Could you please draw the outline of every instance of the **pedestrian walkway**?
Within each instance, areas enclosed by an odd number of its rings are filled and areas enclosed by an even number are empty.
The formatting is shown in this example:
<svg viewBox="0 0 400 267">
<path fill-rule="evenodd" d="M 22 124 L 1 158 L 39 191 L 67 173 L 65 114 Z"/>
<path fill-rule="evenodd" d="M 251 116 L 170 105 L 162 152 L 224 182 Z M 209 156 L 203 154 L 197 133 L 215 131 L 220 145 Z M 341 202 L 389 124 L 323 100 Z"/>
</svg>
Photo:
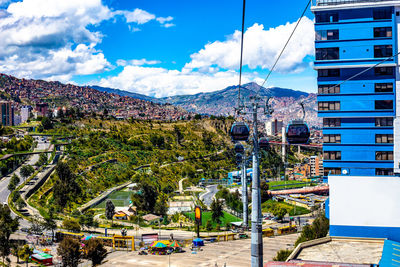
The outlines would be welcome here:
<svg viewBox="0 0 400 267">
<path fill-rule="evenodd" d="M 185 253 L 173 254 L 171 256 L 159 255 L 140 255 L 136 252 L 125 252 L 119 251 L 109 254 L 105 262 L 102 266 L 118 267 L 119 266 L 158 266 L 163 267 L 172 266 L 176 267 L 207 266 L 221 266 L 238 267 L 250 266 L 251 258 L 251 239 L 243 239 L 234 241 L 211 243 L 207 244 L 196 254 L 192 254 L 187 247 Z M 282 249 L 292 248 L 294 243 L 298 237 L 298 234 L 292 234 L 290 235 L 278 236 L 263 239 L 264 262 L 271 261 L 278 251 Z"/>
</svg>

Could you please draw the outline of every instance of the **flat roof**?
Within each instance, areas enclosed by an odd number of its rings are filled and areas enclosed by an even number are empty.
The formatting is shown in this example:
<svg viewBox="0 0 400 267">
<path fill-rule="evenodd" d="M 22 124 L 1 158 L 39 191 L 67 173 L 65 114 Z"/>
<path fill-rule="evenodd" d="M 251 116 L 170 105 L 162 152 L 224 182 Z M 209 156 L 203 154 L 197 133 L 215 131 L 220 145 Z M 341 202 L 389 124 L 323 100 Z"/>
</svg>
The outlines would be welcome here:
<svg viewBox="0 0 400 267">
<path fill-rule="evenodd" d="M 336 237 L 321 239 L 321 243 L 316 240 L 312 240 L 318 242 L 305 242 L 302 247 L 300 247 L 295 255 L 291 254 L 293 260 L 314 261 L 344 263 L 361 264 L 379 264 L 382 254 L 384 242 L 384 239 L 343 238 L 337 238 Z"/>
<path fill-rule="evenodd" d="M 311 11 L 315 11 L 336 10 L 343 9 L 364 8 L 378 7 L 391 6 L 396 6 L 400 5 L 400 1 L 398 0 L 316 0 L 316 4 L 311 7 Z"/>
</svg>

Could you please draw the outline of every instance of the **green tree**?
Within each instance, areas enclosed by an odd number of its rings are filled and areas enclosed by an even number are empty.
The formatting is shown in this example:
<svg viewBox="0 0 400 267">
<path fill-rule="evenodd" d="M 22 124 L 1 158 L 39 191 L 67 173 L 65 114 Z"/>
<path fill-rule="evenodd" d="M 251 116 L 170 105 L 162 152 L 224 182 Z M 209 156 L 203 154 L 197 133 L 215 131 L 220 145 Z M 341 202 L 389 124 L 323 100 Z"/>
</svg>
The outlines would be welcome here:
<svg viewBox="0 0 400 267">
<path fill-rule="evenodd" d="M 47 117 L 43 117 L 41 122 L 43 129 L 48 130 L 53 128 L 53 124 L 51 120 L 49 120 L 51 119 Z"/>
<path fill-rule="evenodd" d="M 27 267 L 28 265 L 29 259 L 30 257 L 33 253 L 33 249 L 28 245 L 24 245 L 24 246 L 18 249 L 17 253 L 19 258 L 23 260 L 26 264 Z"/>
<path fill-rule="evenodd" d="M 263 203 L 269 199 L 270 197 L 270 196 L 268 192 L 269 188 L 269 184 L 265 181 L 261 181 L 260 186 L 261 199 L 261 203 Z"/>
<path fill-rule="evenodd" d="M 3 266 L 4 264 L 4 260 L 10 253 L 11 246 L 10 241 L 10 235 L 18 229 L 19 225 L 19 217 L 17 217 L 13 219 L 11 215 L 11 212 L 9 208 L 6 204 L 0 204 L 0 220 L 1 224 L 0 231 L 0 256 L 2 257 L 3 261 Z"/>
<path fill-rule="evenodd" d="M 158 196 L 154 207 L 154 213 L 158 215 L 162 216 L 166 215 L 168 208 L 167 202 L 168 198 L 168 197 L 165 193 L 161 192 Z"/>
<path fill-rule="evenodd" d="M 80 215 L 79 218 L 79 223 L 83 226 L 89 228 L 95 226 L 94 216 L 94 212 L 93 211 L 89 211 L 85 213 Z"/>
<path fill-rule="evenodd" d="M 34 173 L 34 168 L 30 165 L 25 165 L 21 167 L 20 173 L 21 175 L 24 179 L 25 180 L 29 177 Z"/>
<path fill-rule="evenodd" d="M 76 219 L 72 218 L 65 218 L 62 223 L 62 227 L 65 229 L 75 232 L 79 232 L 81 229 L 81 227 L 79 223 Z"/>
<path fill-rule="evenodd" d="M 211 210 L 212 216 L 211 216 L 213 221 L 219 224 L 221 223 L 221 219 L 220 218 L 224 216 L 223 211 L 223 205 L 222 201 L 218 199 L 214 199 L 211 205 Z"/>
<path fill-rule="evenodd" d="M 287 209 L 278 204 L 273 208 L 272 214 L 273 212 L 273 215 L 277 217 L 279 219 L 277 220 L 282 220 L 282 219 L 287 213 L 288 212 Z"/>
<path fill-rule="evenodd" d="M 207 220 L 205 227 L 208 232 L 210 232 L 212 229 L 212 224 L 210 220 Z"/>
<path fill-rule="evenodd" d="M 138 186 L 138 191 L 142 193 L 138 194 L 132 194 L 131 198 L 133 205 L 137 207 L 138 211 L 149 212 L 154 212 L 155 205 L 157 200 L 158 191 L 156 187 L 151 184 L 151 182 L 146 179 L 142 179 L 144 180 L 141 180 Z"/>
<path fill-rule="evenodd" d="M 54 210 L 53 208 L 50 208 L 48 214 L 44 219 L 44 223 L 43 225 L 45 229 L 51 231 L 52 233 L 52 238 L 54 241 L 54 232 L 57 228 L 57 224 L 55 219 Z"/>
<path fill-rule="evenodd" d="M 10 180 L 8 187 L 9 191 L 13 191 L 17 187 L 20 182 L 20 178 L 14 173 Z"/>
<path fill-rule="evenodd" d="M 97 239 L 90 239 L 86 245 L 86 254 L 87 258 L 91 260 L 93 266 L 100 265 L 103 260 L 106 256 L 107 254 L 107 250 L 105 249 L 103 244 L 102 241 L 101 241 Z"/>
<path fill-rule="evenodd" d="M 45 153 L 41 153 L 39 157 L 39 159 L 36 163 L 35 165 L 39 167 L 47 163 L 48 159 L 47 154 Z"/>
<path fill-rule="evenodd" d="M 43 233 L 44 227 L 44 223 L 40 217 L 36 215 L 31 218 L 30 225 L 30 232 L 35 234 L 40 235 Z"/>
<path fill-rule="evenodd" d="M 69 200 L 77 197 L 81 190 L 79 186 L 76 181 L 76 176 L 72 172 L 68 164 L 63 162 L 58 162 L 56 168 L 57 178 L 55 181 L 53 188 L 53 197 L 58 206 L 62 209 L 66 206 Z"/>
<path fill-rule="evenodd" d="M 16 202 L 15 204 L 18 209 L 21 210 L 25 208 L 27 206 L 24 200 L 20 197 L 19 197 Z"/>
<path fill-rule="evenodd" d="M 276 256 L 272 259 L 275 261 L 279 261 L 283 262 L 287 260 L 287 259 L 290 255 L 292 252 L 292 250 L 282 250 L 278 251 Z"/>
<path fill-rule="evenodd" d="M 63 266 L 73 267 L 77 267 L 79 263 L 82 256 L 80 251 L 81 247 L 81 245 L 79 241 L 75 239 L 69 238 L 64 238 L 60 243 L 57 249 L 57 252 L 60 257 L 61 255 Z"/>
<path fill-rule="evenodd" d="M 113 217 L 115 213 L 115 207 L 112 201 L 111 200 L 107 200 L 106 202 L 106 206 L 105 213 L 107 219 L 112 220 L 113 220 Z"/>
<path fill-rule="evenodd" d="M 301 243 L 307 241 L 316 239 L 324 237 L 328 234 L 329 228 L 329 221 L 322 212 L 317 217 L 313 222 L 312 225 L 308 225 L 304 227 L 302 232 L 300 236 L 297 240 L 295 244 L 296 246 Z"/>
</svg>

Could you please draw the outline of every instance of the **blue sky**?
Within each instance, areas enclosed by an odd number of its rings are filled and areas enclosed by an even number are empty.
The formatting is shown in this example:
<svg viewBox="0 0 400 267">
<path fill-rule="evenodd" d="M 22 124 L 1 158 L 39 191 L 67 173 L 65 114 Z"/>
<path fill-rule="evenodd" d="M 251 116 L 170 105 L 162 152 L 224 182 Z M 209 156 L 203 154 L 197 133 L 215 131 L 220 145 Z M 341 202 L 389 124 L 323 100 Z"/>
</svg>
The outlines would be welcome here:
<svg viewBox="0 0 400 267">
<path fill-rule="evenodd" d="M 192 0 L 136 0 L 132 1 L 112 0 L 30 0 L 16 1 L 0 0 L 0 50 L 0 72 L 21 77 L 64 81 L 83 85 L 94 84 L 122 89 L 158 97 L 179 94 L 189 94 L 217 90 L 238 83 L 238 67 L 242 4 L 241 0 L 196 1 Z M 246 14 L 246 30 L 244 48 L 244 81 L 261 83 L 292 29 L 307 2 L 298 0 L 278 1 L 258 1 L 247 1 Z M 312 67 L 314 50 L 313 37 L 312 13 L 308 11 L 292 41 L 266 86 L 281 86 L 315 93 L 316 84 L 315 80 L 316 74 Z"/>
</svg>

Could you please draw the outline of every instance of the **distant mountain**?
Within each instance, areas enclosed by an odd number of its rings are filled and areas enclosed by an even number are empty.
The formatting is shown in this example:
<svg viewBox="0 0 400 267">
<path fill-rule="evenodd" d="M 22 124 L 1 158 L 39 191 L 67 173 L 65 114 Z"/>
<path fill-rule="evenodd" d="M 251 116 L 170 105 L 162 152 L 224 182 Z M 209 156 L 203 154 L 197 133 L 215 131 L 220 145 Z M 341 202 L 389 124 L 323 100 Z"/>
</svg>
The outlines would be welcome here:
<svg viewBox="0 0 400 267">
<path fill-rule="evenodd" d="M 200 93 L 193 95 L 187 95 L 173 96 L 160 99 L 161 101 L 182 107 L 188 111 L 200 113 L 218 115 L 222 115 L 232 114 L 234 108 L 237 104 L 237 99 L 239 91 L 237 86 L 231 86 L 222 90 L 205 93 Z M 276 87 L 270 88 L 264 88 L 253 82 L 242 86 L 240 91 L 241 95 L 245 101 L 249 100 L 251 96 L 258 94 L 261 97 L 266 97 L 270 96 L 275 99 L 288 98 L 292 98 L 293 100 L 297 100 L 301 98 L 307 98 L 310 93 L 283 88 Z"/>
<path fill-rule="evenodd" d="M 269 96 L 272 97 L 271 103 L 274 110 L 271 118 L 282 120 L 286 123 L 293 119 L 297 119 L 302 117 L 302 111 L 299 103 L 302 102 L 305 104 L 306 114 L 306 119 L 310 125 L 320 126 L 320 121 L 317 117 L 316 95 L 301 91 L 278 87 L 266 88 L 260 86 L 253 82 L 242 86 L 240 92 L 245 102 L 252 96 L 257 94 L 261 97 L 265 98 Z M 93 85 L 92 88 L 99 90 L 111 90 L 107 92 L 125 96 L 125 94 L 134 98 L 145 99 L 156 103 L 171 104 L 182 108 L 190 112 L 212 115 L 234 115 L 234 108 L 237 104 L 238 86 L 231 86 L 221 90 L 205 93 L 200 93 L 192 95 L 182 95 L 159 98 L 153 98 L 142 95 L 116 89 L 98 87 Z"/>
<path fill-rule="evenodd" d="M 101 92 L 104 92 L 118 95 L 122 96 L 126 96 L 142 100 L 154 102 L 160 102 L 158 99 L 148 96 L 141 94 L 130 92 L 118 89 L 116 89 L 105 87 L 98 86 L 94 85 L 95 86 L 88 86 L 90 87 Z"/>
</svg>

